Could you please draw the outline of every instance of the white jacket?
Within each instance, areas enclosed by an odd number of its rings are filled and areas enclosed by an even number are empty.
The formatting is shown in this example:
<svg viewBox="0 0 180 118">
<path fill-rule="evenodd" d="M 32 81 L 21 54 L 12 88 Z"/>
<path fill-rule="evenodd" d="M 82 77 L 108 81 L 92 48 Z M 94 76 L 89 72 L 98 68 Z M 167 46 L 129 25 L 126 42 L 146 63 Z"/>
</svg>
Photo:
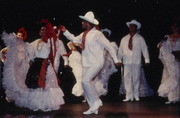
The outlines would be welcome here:
<svg viewBox="0 0 180 118">
<path fill-rule="evenodd" d="M 47 58 L 49 56 L 50 50 L 50 40 L 48 40 L 48 43 L 42 42 L 44 41 L 38 42 L 42 39 L 38 39 L 36 40 L 30 44 L 33 49 L 34 52 L 31 53 L 32 54 L 34 53 L 34 57 L 45 58 Z M 55 70 L 58 71 L 58 69 L 60 62 L 60 57 L 61 55 L 64 61 L 64 65 L 68 65 L 68 58 L 65 56 L 62 55 L 67 53 L 67 52 L 62 41 L 58 39 L 57 39 L 56 43 L 56 47 L 57 49 L 55 58 L 54 63 Z M 53 45 L 53 49 L 54 51 L 54 47 Z"/>
<path fill-rule="evenodd" d="M 84 67 L 88 67 L 92 65 L 97 65 L 103 66 L 104 62 L 104 49 L 108 50 L 110 53 L 115 63 L 119 62 L 118 61 L 115 50 L 111 45 L 110 43 L 105 37 L 102 33 L 94 28 L 87 33 L 85 41 L 85 48 L 82 52 L 82 63 Z M 66 30 L 64 33 L 64 34 L 67 38 L 75 43 L 80 43 L 80 45 L 82 41 L 82 37 L 83 33 L 76 37 L 68 31 Z"/>
<path fill-rule="evenodd" d="M 130 34 L 129 34 L 122 38 L 118 52 L 118 56 L 121 62 L 123 62 L 123 64 L 141 64 L 141 54 L 143 54 L 143 56 L 145 59 L 145 63 L 150 63 L 149 55 L 148 51 L 147 46 L 144 39 L 140 34 L 136 33 L 133 37 L 132 41 L 133 47 L 133 48 L 131 51 L 128 47 L 129 40 L 130 36 Z"/>
</svg>

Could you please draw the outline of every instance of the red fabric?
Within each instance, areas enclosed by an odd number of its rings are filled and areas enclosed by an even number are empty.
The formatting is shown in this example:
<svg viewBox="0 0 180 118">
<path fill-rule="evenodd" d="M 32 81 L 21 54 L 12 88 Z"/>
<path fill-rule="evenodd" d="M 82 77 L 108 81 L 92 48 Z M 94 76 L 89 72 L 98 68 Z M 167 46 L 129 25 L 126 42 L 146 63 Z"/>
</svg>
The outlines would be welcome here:
<svg viewBox="0 0 180 118">
<path fill-rule="evenodd" d="M 51 58 L 51 62 L 54 62 L 54 60 L 56 53 L 57 50 L 56 45 L 57 36 L 52 24 L 47 20 L 46 19 L 42 19 L 41 22 L 42 23 L 46 23 L 47 33 L 48 39 L 52 39 L 51 38 L 53 39 L 54 49 L 54 50 L 51 50 L 50 54 L 49 55 L 50 60 Z M 51 47 L 52 49 L 52 44 L 51 43 Z M 53 56 L 53 51 L 54 51 L 54 55 Z M 46 40 L 45 42 L 47 42 Z"/>
<path fill-rule="evenodd" d="M 100 27 L 97 25 L 95 25 L 96 30 L 100 30 Z"/>
<path fill-rule="evenodd" d="M 54 68 L 54 60 L 56 55 L 57 47 L 56 49 L 56 44 L 57 36 L 52 24 L 47 20 L 45 19 L 43 19 L 39 22 L 41 23 L 45 23 L 46 25 L 47 32 L 46 32 L 48 37 L 45 41 L 47 44 L 47 40 L 53 40 L 51 41 L 50 42 L 50 53 L 48 59 L 46 59 L 43 61 L 39 76 L 38 81 L 39 86 L 42 86 L 40 87 L 45 88 L 46 73 L 48 65 L 48 60 L 50 60 L 50 62 L 52 65 L 52 67 L 56 75 L 56 76 L 58 83 L 60 82 L 58 78 L 57 74 Z M 53 49 L 54 46 L 54 51 Z"/>
<path fill-rule="evenodd" d="M 25 28 L 21 27 L 23 28 L 21 28 L 16 32 L 18 33 L 19 32 L 23 34 L 23 40 L 26 40 L 27 36 L 27 30 L 26 32 Z"/>
<path fill-rule="evenodd" d="M 45 88 L 46 74 L 47 68 L 48 64 L 47 66 L 48 59 L 44 59 L 42 63 L 41 69 L 40 72 L 38 79 L 38 85 L 44 89 Z"/>
<path fill-rule="evenodd" d="M 63 56 L 70 56 L 68 55 L 72 54 L 72 50 L 66 54 L 63 54 Z"/>
<path fill-rule="evenodd" d="M 56 34 L 58 38 L 60 38 L 62 34 L 62 28 L 65 27 L 61 25 L 59 26 L 54 29 Z"/>
<path fill-rule="evenodd" d="M 86 36 L 89 31 L 90 30 L 85 30 L 87 31 L 84 31 L 82 38 L 82 50 L 86 49 L 85 48 L 85 40 Z"/>
<path fill-rule="evenodd" d="M 50 50 L 49 57 L 48 57 L 54 68 L 54 60 L 55 56 L 54 58 L 55 54 L 53 55 L 52 42 L 50 40 Z"/>
<path fill-rule="evenodd" d="M 128 45 L 128 46 L 131 51 L 133 48 L 133 43 L 132 45 L 133 36 L 135 35 L 130 35 L 130 37 Z"/>
</svg>

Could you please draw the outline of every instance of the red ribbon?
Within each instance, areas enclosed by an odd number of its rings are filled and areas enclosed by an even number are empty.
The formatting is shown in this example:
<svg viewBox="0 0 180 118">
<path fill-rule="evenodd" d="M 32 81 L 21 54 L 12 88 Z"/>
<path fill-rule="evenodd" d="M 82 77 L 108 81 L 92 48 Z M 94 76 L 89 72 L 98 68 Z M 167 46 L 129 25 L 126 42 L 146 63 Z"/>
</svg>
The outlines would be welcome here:
<svg viewBox="0 0 180 118">
<path fill-rule="evenodd" d="M 82 36 L 82 50 L 86 49 L 85 48 L 85 40 L 87 33 L 91 30 L 88 30 L 84 31 L 84 32 Z"/>
<path fill-rule="evenodd" d="M 49 58 L 51 65 L 52 63 L 52 67 L 56 75 L 56 76 L 58 83 L 60 82 L 58 78 L 57 74 L 54 68 L 54 60 L 56 55 L 57 47 L 56 49 L 56 44 L 57 36 L 52 24 L 47 20 L 45 19 L 43 19 L 39 22 L 42 23 L 46 23 L 46 27 L 47 31 L 46 34 L 47 32 L 48 39 L 53 39 L 53 44 L 51 40 L 50 42 L 50 53 L 48 59 L 44 59 L 44 60 L 41 67 L 40 73 L 38 78 L 38 82 L 39 86 L 42 86 L 40 87 L 45 88 L 46 75 L 48 64 L 48 60 Z M 52 47 L 54 46 L 54 50 L 53 49 Z M 45 42 L 47 43 L 47 39 Z M 54 53 L 52 52 L 54 51 Z"/>
<path fill-rule="evenodd" d="M 129 44 L 128 42 L 128 47 L 131 51 L 133 47 L 133 46 L 132 42 L 133 38 L 134 35 L 130 35 Z"/>
</svg>

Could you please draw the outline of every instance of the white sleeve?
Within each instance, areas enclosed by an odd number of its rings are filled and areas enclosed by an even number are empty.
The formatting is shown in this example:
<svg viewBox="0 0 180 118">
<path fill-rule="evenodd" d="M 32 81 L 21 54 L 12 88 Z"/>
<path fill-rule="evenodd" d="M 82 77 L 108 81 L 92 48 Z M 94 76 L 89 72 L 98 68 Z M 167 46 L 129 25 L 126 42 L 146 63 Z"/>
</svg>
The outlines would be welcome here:
<svg viewBox="0 0 180 118">
<path fill-rule="evenodd" d="M 99 35 L 98 33 L 96 37 L 98 42 L 99 43 L 104 46 L 107 51 L 108 49 L 108 51 L 113 59 L 114 60 L 114 64 L 115 63 L 119 62 L 117 58 L 117 55 L 115 50 L 111 44 L 108 39 L 106 39 L 104 35 L 101 33 Z"/>
<path fill-rule="evenodd" d="M 67 52 L 63 43 L 60 39 L 59 42 L 59 46 L 60 54 L 62 57 L 64 61 L 64 65 L 68 65 L 68 58 L 69 57 L 65 56 L 62 55 L 67 54 Z"/>
<path fill-rule="evenodd" d="M 66 38 L 75 43 L 81 43 L 82 37 L 82 32 L 80 35 L 76 36 L 76 37 L 67 30 L 63 33 L 66 37 Z"/>
<path fill-rule="evenodd" d="M 145 59 L 145 63 L 150 63 L 150 61 L 148 49 L 144 39 L 142 37 L 141 42 L 141 48 L 144 59 Z"/>
<path fill-rule="evenodd" d="M 120 45 L 118 51 L 118 58 L 121 63 L 122 63 L 123 55 L 123 41 L 121 39 Z"/>
<path fill-rule="evenodd" d="M 29 57 L 29 59 L 33 61 L 33 60 L 35 57 L 35 53 L 34 46 L 32 46 L 32 44 L 27 42 L 26 45 Z"/>
</svg>

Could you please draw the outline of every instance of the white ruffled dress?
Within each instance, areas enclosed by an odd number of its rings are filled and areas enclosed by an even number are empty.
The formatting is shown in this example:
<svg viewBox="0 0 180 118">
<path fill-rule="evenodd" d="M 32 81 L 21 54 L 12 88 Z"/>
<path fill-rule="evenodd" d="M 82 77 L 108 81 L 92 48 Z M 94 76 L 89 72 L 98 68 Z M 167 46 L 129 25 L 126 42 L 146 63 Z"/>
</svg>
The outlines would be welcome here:
<svg viewBox="0 0 180 118">
<path fill-rule="evenodd" d="M 65 103 L 64 102 L 63 96 L 64 96 L 63 92 L 59 86 L 57 80 L 54 70 L 51 64 L 49 65 L 47 69 L 45 85 L 45 89 L 41 88 L 33 89 L 28 88 L 25 84 L 26 75 L 30 66 L 29 65 L 30 60 L 32 60 L 37 57 L 43 58 L 43 55 L 47 57 L 49 52 L 48 46 L 49 45 L 43 42 L 42 41 L 41 48 L 41 52 L 37 52 L 38 41 L 39 39 L 30 44 L 29 43 L 25 43 L 21 40 L 17 38 L 14 34 L 11 34 L 3 33 L 1 38 L 5 41 L 4 42 L 8 47 L 7 53 L 6 55 L 6 59 L 4 63 L 3 80 L 2 85 L 3 83 L 4 90 L 5 88 L 7 98 L 14 101 L 17 106 L 22 107 L 28 108 L 35 111 L 38 110 L 46 111 L 57 110 L 61 107 L 59 106 Z M 57 48 L 57 55 L 59 53 Z M 60 58 L 58 57 L 56 56 L 56 58 Z"/>
<path fill-rule="evenodd" d="M 72 71 L 75 77 L 76 81 L 76 82 L 72 89 L 72 94 L 74 94 L 76 96 L 82 96 L 84 92 L 83 88 L 82 87 L 82 74 L 83 70 L 82 63 L 82 59 L 81 54 L 77 51 L 72 51 L 72 52 L 68 59 L 69 61 L 69 65 L 72 69 Z"/>
<path fill-rule="evenodd" d="M 172 53 L 172 51 L 179 51 L 180 49 L 180 39 L 176 39 L 178 40 L 176 42 L 172 42 L 169 36 L 167 40 L 167 41 L 163 43 L 161 48 L 160 49 L 159 59 L 162 61 L 164 67 L 163 70 L 162 78 L 161 83 L 159 87 L 158 92 L 159 96 L 163 97 L 167 97 L 169 101 L 174 102 L 180 101 L 180 63 L 179 61 L 175 59 L 175 57 Z"/>
</svg>

